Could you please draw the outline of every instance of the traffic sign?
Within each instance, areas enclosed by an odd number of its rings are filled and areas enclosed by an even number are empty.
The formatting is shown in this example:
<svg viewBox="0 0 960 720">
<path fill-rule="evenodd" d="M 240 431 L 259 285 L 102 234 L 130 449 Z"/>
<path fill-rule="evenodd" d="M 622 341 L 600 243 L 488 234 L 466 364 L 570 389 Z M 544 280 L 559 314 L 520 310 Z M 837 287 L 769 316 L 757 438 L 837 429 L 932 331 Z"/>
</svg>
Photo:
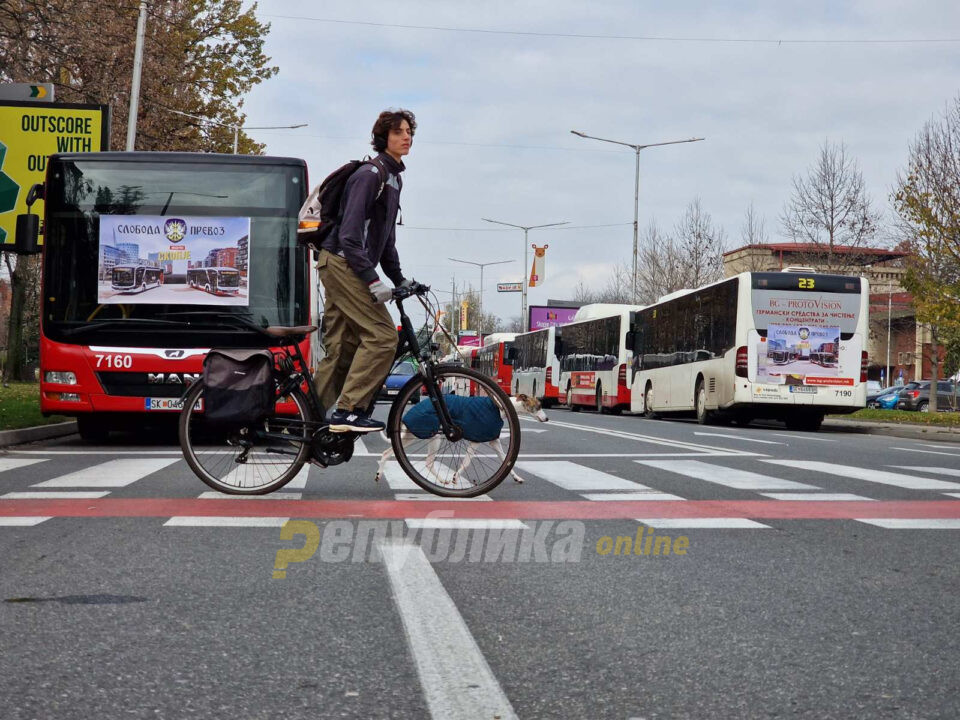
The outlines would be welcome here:
<svg viewBox="0 0 960 720">
<path fill-rule="evenodd" d="M 7 101 L 26 101 L 50 103 L 54 102 L 54 85 L 51 83 L 30 84 L 26 83 L 5 83 L 0 85 L 0 100 Z"/>
<path fill-rule="evenodd" d="M 109 105 L 56 104 L 26 102 L 0 101 L 0 198 L 0 244 L 13 242 L 17 215 L 26 212 L 26 196 L 33 184 L 44 181 L 48 155 L 58 153 L 81 152 L 96 152 L 109 149 Z M 42 200 L 32 206 L 32 212 L 42 215 Z"/>
<path fill-rule="evenodd" d="M 498 283 L 497 288 L 497 292 L 522 292 L 523 283 Z"/>
</svg>

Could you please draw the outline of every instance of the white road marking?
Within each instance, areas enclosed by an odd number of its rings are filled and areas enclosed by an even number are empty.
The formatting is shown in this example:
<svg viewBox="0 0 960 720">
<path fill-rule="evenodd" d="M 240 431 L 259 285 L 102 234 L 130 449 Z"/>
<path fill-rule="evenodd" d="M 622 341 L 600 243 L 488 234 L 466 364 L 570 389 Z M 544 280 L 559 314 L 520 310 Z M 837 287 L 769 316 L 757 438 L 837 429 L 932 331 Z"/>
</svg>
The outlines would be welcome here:
<svg viewBox="0 0 960 720">
<path fill-rule="evenodd" d="M 948 529 L 956 530 L 960 529 L 960 519 L 948 518 L 924 519 L 894 519 L 890 518 L 878 519 L 870 519 L 856 518 L 858 522 L 864 523 L 887 529 Z"/>
<path fill-rule="evenodd" d="M 762 493 L 760 494 L 777 500 L 794 501 L 871 501 L 874 499 L 853 494 L 843 493 Z"/>
<path fill-rule="evenodd" d="M 795 439 L 809 440 L 813 441 L 830 442 L 836 442 L 836 440 L 810 436 L 812 435 L 797 435 L 785 433 L 780 433 L 772 432 L 769 434 L 773 435 Z"/>
<path fill-rule="evenodd" d="M 879 470 L 875 469 L 840 465 L 826 462 L 807 460 L 784 460 L 766 459 L 761 462 L 790 467 L 798 467 L 812 474 L 820 474 L 835 475 L 875 483 L 916 490 L 960 490 L 960 484 Z"/>
<path fill-rule="evenodd" d="M 786 443 L 744 437 L 717 433 L 694 432 L 694 435 L 701 436 L 705 436 L 723 438 L 731 440 L 750 442 L 768 444 L 785 445 Z"/>
<path fill-rule="evenodd" d="M 407 476 L 397 461 L 392 460 L 385 463 L 383 477 L 386 481 L 390 489 L 396 491 L 421 491 L 422 489 Z"/>
<path fill-rule="evenodd" d="M 0 527 L 16 527 L 35 526 L 47 520 L 51 519 L 51 517 L 32 516 L 28 517 L 7 516 L 5 517 L 0 517 Z"/>
<path fill-rule="evenodd" d="M 157 472 L 175 463 L 177 459 L 140 459 L 112 460 L 49 480 L 31 486 L 40 488 L 91 487 L 124 487 L 144 477 Z"/>
<path fill-rule="evenodd" d="M 943 493 L 946 495 L 950 497 L 956 498 L 960 499 L 960 493 Z"/>
<path fill-rule="evenodd" d="M 356 438 L 354 441 L 354 455 L 363 456 L 368 456 L 371 454 L 368 449 L 362 438 Z"/>
<path fill-rule="evenodd" d="M 454 497 L 443 497 L 435 495 L 425 491 L 417 493 L 399 493 L 395 495 L 395 499 L 399 501 L 432 501 L 455 502 L 488 501 L 492 501 L 491 497 L 486 494 L 470 498 Z"/>
<path fill-rule="evenodd" d="M 928 454 L 942 455 L 955 458 L 960 457 L 960 455 L 954 453 L 944 452 L 940 452 L 929 450 L 923 450 L 914 448 L 896 447 L 892 447 L 889 449 L 897 450 Z"/>
<path fill-rule="evenodd" d="M 296 476 L 287 483 L 283 488 L 292 489 L 304 489 L 307 482 L 311 466 L 311 464 L 307 463 L 301 469 Z"/>
<path fill-rule="evenodd" d="M 38 463 L 45 461 L 42 459 L 18 458 L 12 457 L 4 457 L 0 459 L 0 472 L 3 472 L 29 466 Z"/>
<path fill-rule="evenodd" d="M 531 473 L 569 491 L 593 491 L 610 490 L 635 491 L 652 490 L 648 486 L 582 465 L 567 461 L 521 461 L 516 464 L 517 468 L 522 471 Z"/>
<path fill-rule="evenodd" d="M 592 493 L 584 493 L 583 497 L 588 500 L 595 501 L 643 501 L 647 502 L 670 501 L 683 501 L 685 498 L 667 493 L 662 493 L 653 491 L 649 492 L 644 492 L 639 492 Z"/>
<path fill-rule="evenodd" d="M 16 450 L 10 451 L 11 455 L 42 455 L 46 456 L 55 455 L 95 455 L 99 456 L 130 455 L 143 456 L 164 455 L 162 456 L 173 455 L 183 457 L 182 450 L 156 450 L 149 448 L 144 448 L 140 450 L 130 450 L 126 451 L 109 448 L 104 448 L 97 450 L 48 450 L 38 451 Z"/>
<path fill-rule="evenodd" d="M 939 450 L 943 450 L 948 449 L 942 444 L 923 444 L 922 447 L 934 448 Z M 960 456 L 960 452 L 956 453 L 951 453 Z"/>
<path fill-rule="evenodd" d="M 98 499 L 109 495 L 110 491 L 63 491 L 39 492 L 25 491 L 23 492 L 12 492 L 0 496 L 0 499 Z"/>
<path fill-rule="evenodd" d="M 923 472 L 954 477 L 960 477 L 960 469 L 920 466 L 891 466 L 899 469 Z"/>
<path fill-rule="evenodd" d="M 527 528 L 526 524 L 516 519 L 473 519 L 441 518 L 410 518 L 405 520 L 406 525 L 411 529 L 516 529 L 521 530 Z"/>
<path fill-rule="evenodd" d="M 661 461 L 645 460 L 637 463 L 736 489 L 752 491 L 767 490 L 819 490 L 816 486 L 796 482 L 743 470 L 735 469 L 694 460 L 665 460 Z"/>
<path fill-rule="evenodd" d="M 198 499 L 215 499 L 238 500 L 299 500 L 303 496 L 299 493 L 274 492 L 266 495 L 234 495 L 223 493 L 216 491 L 207 491 L 198 496 Z"/>
<path fill-rule="evenodd" d="M 670 446 L 678 450 L 687 450 L 688 454 L 734 456 L 753 456 L 757 454 L 732 448 L 723 448 L 680 441 L 610 429 L 593 427 L 555 421 L 550 421 L 553 426 L 571 429 L 583 432 L 597 433 L 606 436 L 626 439 L 658 445 Z"/>
<path fill-rule="evenodd" d="M 177 516 L 169 518 L 163 526 L 199 527 L 280 527 L 289 520 L 289 518 L 271 517 L 251 517 L 203 516 Z"/>
<path fill-rule="evenodd" d="M 430 714 L 434 719 L 469 720 L 480 718 L 499 718 L 503 720 L 516 720 L 517 716 L 453 602 L 420 548 L 416 545 L 383 543 L 379 547 L 390 582 L 394 599 L 405 629 L 407 638 Z"/>
<path fill-rule="evenodd" d="M 748 529 L 769 528 L 770 526 L 751 520 L 743 518 L 639 518 L 637 522 L 656 528 L 696 529 L 701 528 L 734 529 Z"/>
</svg>

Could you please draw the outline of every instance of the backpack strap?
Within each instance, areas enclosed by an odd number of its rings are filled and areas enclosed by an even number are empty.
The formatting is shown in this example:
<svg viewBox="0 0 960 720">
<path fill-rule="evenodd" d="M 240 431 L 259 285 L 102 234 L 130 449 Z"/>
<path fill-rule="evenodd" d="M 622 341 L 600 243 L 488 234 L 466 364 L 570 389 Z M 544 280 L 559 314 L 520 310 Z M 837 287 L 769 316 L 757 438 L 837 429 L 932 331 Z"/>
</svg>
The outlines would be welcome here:
<svg viewBox="0 0 960 720">
<path fill-rule="evenodd" d="M 386 183 L 388 172 L 376 158 L 368 158 L 363 159 L 363 164 L 368 164 L 373 166 L 377 169 L 380 180 L 380 184 L 379 189 L 375 197 L 375 201 L 379 199 L 384 189 Z"/>
</svg>

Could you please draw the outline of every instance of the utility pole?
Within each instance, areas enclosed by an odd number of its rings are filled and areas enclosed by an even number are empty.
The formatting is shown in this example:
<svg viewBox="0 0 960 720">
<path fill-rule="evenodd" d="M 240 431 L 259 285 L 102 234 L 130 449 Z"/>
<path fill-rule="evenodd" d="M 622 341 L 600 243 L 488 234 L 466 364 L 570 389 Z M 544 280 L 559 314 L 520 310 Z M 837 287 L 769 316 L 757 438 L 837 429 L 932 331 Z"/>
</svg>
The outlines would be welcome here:
<svg viewBox="0 0 960 720">
<path fill-rule="evenodd" d="M 131 87 L 126 145 L 126 151 L 131 152 L 135 149 L 136 130 L 142 69 L 147 4 L 147 0 L 141 0 L 139 6 L 139 15 L 136 33 L 135 50 Z"/>
</svg>

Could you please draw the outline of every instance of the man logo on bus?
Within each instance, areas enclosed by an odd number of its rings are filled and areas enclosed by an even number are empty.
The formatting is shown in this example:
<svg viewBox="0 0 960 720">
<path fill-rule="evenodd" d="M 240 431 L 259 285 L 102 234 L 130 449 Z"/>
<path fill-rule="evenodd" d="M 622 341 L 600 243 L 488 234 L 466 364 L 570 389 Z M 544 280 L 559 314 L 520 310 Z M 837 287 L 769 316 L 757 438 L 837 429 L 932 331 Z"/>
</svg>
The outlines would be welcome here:
<svg viewBox="0 0 960 720">
<path fill-rule="evenodd" d="M 179 243 L 184 239 L 186 232 L 186 226 L 185 221 L 181 219 L 171 218 L 166 221 L 164 227 L 164 233 L 167 239 L 172 243 Z"/>
</svg>

